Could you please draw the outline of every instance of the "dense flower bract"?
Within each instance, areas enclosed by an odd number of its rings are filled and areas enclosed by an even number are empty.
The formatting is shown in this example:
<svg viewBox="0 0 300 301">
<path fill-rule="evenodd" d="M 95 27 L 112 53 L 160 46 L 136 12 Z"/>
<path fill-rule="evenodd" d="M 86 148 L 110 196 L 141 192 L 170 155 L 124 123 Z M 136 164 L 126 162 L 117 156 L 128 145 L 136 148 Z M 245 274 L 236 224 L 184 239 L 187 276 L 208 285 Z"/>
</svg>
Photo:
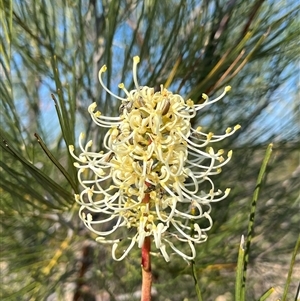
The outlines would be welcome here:
<svg viewBox="0 0 300 301">
<path fill-rule="evenodd" d="M 106 70 L 106 66 L 102 67 L 99 73 L 100 82 L 106 91 L 122 101 L 118 117 L 103 116 L 96 108 L 96 103 L 91 104 L 88 110 L 94 122 L 101 127 L 109 127 L 103 142 L 105 151 L 92 152 L 92 140 L 83 146 L 84 135 L 80 134 L 79 145 L 82 153 L 78 156 L 74 155 L 74 146 L 69 147 L 71 154 L 78 161 L 74 164 L 78 169 L 78 179 L 84 190 L 74 198 L 81 205 L 79 215 L 87 227 L 99 236 L 97 240 L 104 243 L 112 243 L 112 257 L 121 261 L 136 244 L 141 247 L 146 236 L 151 236 L 159 253 L 169 262 L 171 253 L 176 253 L 189 261 L 195 257 L 195 245 L 207 240 L 207 231 L 212 227 L 212 220 L 210 216 L 211 207 L 210 203 L 222 200 L 229 194 L 230 189 L 226 189 L 224 193 L 216 189 L 210 176 L 220 173 L 222 167 L 231 159 L 231 150 L 224 159 L 224 150 L 215 151 L 210 145 L 231 135 L 240 127 L 228 128 L 222 136 L 203 132 L 200 127 L 194 130 L 191 126 L 191 120 L 200 109 L 221 99 L 231 87 L 226 87 L 222 95 L 212 101 L 203 93 L 204 103 L 197 105 L 190 99 L 186 101 L 178 94 L 173 94 L 162 86 L 158 92 L 147 86 L 140 87 L 137 81 L 137 65 L 140 59 L 134 56 L 133 67 L 133 75 L 136 89 L 128 92 L 122 83 L 118 86 L 127 94 L 125 99 L 115 95 L 106 88 L 102 80 L 102 75 Z M 118 258 L 117 249 L 121 239 L 130 239 L 127 248 Z M 204 220 L 204 227 L 199 225 L 199 219 Z M 121 230 L 127 228 L 126 232 Z M 185 248 L 186 243 L 189 248 Z"/>
</svg>

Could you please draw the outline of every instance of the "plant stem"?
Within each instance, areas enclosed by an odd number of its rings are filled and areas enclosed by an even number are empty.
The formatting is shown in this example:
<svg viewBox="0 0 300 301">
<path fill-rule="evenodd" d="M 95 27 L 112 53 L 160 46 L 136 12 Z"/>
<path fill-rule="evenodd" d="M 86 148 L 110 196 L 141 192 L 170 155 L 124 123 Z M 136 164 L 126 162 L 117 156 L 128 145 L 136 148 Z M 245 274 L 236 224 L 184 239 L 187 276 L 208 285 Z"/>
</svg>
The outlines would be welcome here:
<svg viewBox="0 0 300 301">
<path fill-rule="evenodd" d="M 142 248 L 141 256 L 142 278 L 142 286 L 141 301 L 150 301 L 151 299 L 151 288 L 152 282 L 151 261 L 150 253 L 151 249 L 151 239 L 149 236 L 145 237 L 144 242 Z M 142 202 L 146 204 L 148 204 L 150 200 L 150 195 L 146 194 Z M 149 186 L 150 184 L 146 182 L 146 185 Z"/>
<path fill-rule="evenodd" d="M 151 241 L 150 237 L 146 237 L 144 241 L 144 243 L 142 247 L 142 260 L 141 264 L 142 268 L 142 288 L 141 301 L 150 301 L 151 299 L 151 288 L 152 282 L 151 261 L 150 253 L 151 245 Z"/>
<path fill-rule="evenodd" d="M 246 300 L 246 286 L 247 268 L 249 260 L 250 249 L 251 243 L 253 237 L 254 229 L 254 222 L 256 210 L 256 207 L 258 199 L 264 176 L 266 172 L 267 165 L 271 156 L 273 144 L 272 143 L 268 145 L 268 146 L 260 169 L 252 199 L 251 209 L 249 218 L 247 235 L 246 246 L 244 256 L 244 265 L 242 281 L 241 293 L 240 298 L 239 300 L 242 301 Z"/>
</svg>

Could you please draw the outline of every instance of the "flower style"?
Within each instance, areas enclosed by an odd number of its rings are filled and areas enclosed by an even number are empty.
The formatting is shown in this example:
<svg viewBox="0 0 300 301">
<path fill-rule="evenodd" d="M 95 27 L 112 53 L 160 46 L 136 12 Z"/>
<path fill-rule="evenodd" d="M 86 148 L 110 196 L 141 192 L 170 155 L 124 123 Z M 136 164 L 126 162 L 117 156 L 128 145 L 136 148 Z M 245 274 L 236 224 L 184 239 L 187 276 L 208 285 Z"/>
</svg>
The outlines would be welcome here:
<svg viewBox="0 0 300 301">
<path fill-rule="evenodd" d="M 226 87 L 223 93 L 216 99 L 210 101 L 207 95 L 203 94 L 205 102 L 201 104 L 195 104 L 190 99 L 186 101 L 178 94 L 173 94 L 161 85 L 159 93 L 146 86 L 140 87 L 137 80 L 137 66 L 140 58 L 136 56 L 133 60 L 133 77 L 136 89 L 128 92 L 122 83 L 118 86 L 126 93 L 126 98 L 122 98 L 109 91 L 102 81 L 102 75 L 107 69 L 105 65 L 99 70 L 99 80 L 104 89 L 113 96 L 122 101 L 119 118 L 103 116 L 100 111 L 95 111 L 96 103 L 91 104 L 88 109 L 93 120 L 99 127 L 109 127 L 103 142 L 106 151 L 95 152 L 91 151 L 92 141 L 83 146 L 84 135 L 80 134 L 79 145 L 82 152 L 78 157 L 74 153 L 74 145 L 69 147 L 70 152 L 77 161 L 74 165 L 78 170 L 78 179 L 84 190 L 74 198 L 81 205 L 79 214 L 86 227 L 98 235 L 97 241 L 112 244 L 112 255 L 115 260 L 122 260 L 136 244 L 141 248 L 146 237 L 151 236 L 158 251 L 166 261 L 170 261 L 170 251 L 178 254 L 188 261 L 196 256 L 195 245 L 207 241 L 207 232 L 212 226 L 212 220 L 210 216 L 211 207 L 210 203 L 220 201 L 230 193 L 229 187 L 223 192 L 215 189 L 211 176 L 219 174 L 222 168 L 231 158 L 233 151 L 229 151 L 225 159 L 222 150 L 215 151 L 209 144 L 219 141 L 233 134 L 241 126 L 237 125 L 232 129 L 228 128 L 223 135 L 202 132 L 200 126 L 196 129 L 191 128 L 191 120 L 199 110 L 221 99 L 231 87 Z M 124 231 L 119 231 L 123 227 L 128 228 L 129 242 L 127 249 L 118 257 L 116 252 L 120 241 L 124 238 Z M 183 251 L 181 241 L 189 245 L 189 251 Z M 199 222 L 200 218 L 205 220 L 206 227 L 200 227 Z M 203 191 L 204 187 L 208 187 L 208 192 Z"/>
</svg>

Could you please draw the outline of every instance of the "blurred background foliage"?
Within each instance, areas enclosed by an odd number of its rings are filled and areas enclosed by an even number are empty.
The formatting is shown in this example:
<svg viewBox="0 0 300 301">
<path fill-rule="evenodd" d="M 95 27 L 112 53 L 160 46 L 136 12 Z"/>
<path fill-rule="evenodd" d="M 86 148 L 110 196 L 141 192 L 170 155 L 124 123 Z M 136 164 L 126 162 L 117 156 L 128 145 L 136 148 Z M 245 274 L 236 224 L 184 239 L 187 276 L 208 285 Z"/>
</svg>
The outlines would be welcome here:
<svg viewBox="0 0 300 301">
<path fill-rule="evenodd" d="M 133 55 L 140 55 L 139 84 L 157 87 L 163 83 L 173 92 L 200 103 L 202 92 L 216 97 L 228 83 L 233 90 L 221 101 L 200 112 L 194 123 L 216 133 L 238 123 L 243 127 L 239 132 L 218 146 L 235 151 L 232 161 L 214 181 L 221 190 L 231 186 L 232 191 L 227 200 L 214 204 L 212 215 L 215 222 L 207 243 L 197 246 L 196 266 L 204 300 L 233 300 L 235 271 L 239 241 L 242 234 L 246 234 L 251 198 L 259 169 L 267 143 L 274 142 L 274 150 L 258 203 L 247 282 L 247 300 L 254 300 L 272 285 L 276 289 L 271 300 L 281 297 L 291 254 L 299 231 L 299 154 L 300 136 L 299 75 L 299 5 L 297 1 L 187 0 L 160 1 L 156 0 L 95 0 L 17 1 L 1 0 L 1 55 L 0 59 L 1 137 L 1 300 L 134 300 L 140 288 L 140 249 L 135 250 L 122 263 L 111 260 L 110 247 L 93 242 L 95 237 L 84 228 L 77 215 L 78 207 L 74 202 L 73 194 L 79 190 L 75 168 L 68 152 L 68 144 L 77 145 L 77 137 L 82 130 L 88 139 L 93 139 L 96 149 L 101 149 L 104 131 L 92 124 L 87 108 L 94 101 L 104 114 L 117 116 L 120 103 L 106 94 L 98 82 L 97 73 L 104 63 L 109 68 L 105 75 L 106 86 L 115 93 L 122 95 L 116 86 L 123 81 L 128 90 L 133 87 L 131 68 Z M 154 300 L 197 300 L 190 268 L 182 259 L 174 257 L 169 264 L 159 257 L 153 259 L 154 287 Z M 294 300 L 300 273 L 299 266 L 294 272 L 287 300 Z"/>
</svg>

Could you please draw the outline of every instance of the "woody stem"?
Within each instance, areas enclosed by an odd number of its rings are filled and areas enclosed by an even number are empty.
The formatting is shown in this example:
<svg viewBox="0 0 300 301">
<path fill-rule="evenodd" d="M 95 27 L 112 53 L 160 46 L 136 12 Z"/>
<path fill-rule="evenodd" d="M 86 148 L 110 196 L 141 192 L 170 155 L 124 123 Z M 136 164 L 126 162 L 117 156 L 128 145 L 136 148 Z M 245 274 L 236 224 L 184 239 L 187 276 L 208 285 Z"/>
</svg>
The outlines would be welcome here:
<svg viewBox="0 0 300 301">
<path fill-rule="evenodd" d="M 152 282 L 151 261 L 151 257 L 150 253 L 151 249 L 151 239 L 149 236 L 145 237 L 141 252 L 141 256 L 142 278 L 142 286 L 141 301 L 150 301 L 151 299 L 151 288 Z M 146 194 L 143 200 L 143 203 L 149 203 L 150 198 L 150 194 Z M 146 181 L 146 185 L 149 186 L 149 185 Z"/>
<path fill-rule="evenodd" d="M 142 288 L 141 301 L 150 301 L 151 299 L 151 289 L 152 281 L 151 262 L 150 251 L 151 245 L 151 241 L 150 237 L 146 237 L 144 243 L 142 247 L 142 260 L 141 264 L 142 268 Z"/>
</svg>

